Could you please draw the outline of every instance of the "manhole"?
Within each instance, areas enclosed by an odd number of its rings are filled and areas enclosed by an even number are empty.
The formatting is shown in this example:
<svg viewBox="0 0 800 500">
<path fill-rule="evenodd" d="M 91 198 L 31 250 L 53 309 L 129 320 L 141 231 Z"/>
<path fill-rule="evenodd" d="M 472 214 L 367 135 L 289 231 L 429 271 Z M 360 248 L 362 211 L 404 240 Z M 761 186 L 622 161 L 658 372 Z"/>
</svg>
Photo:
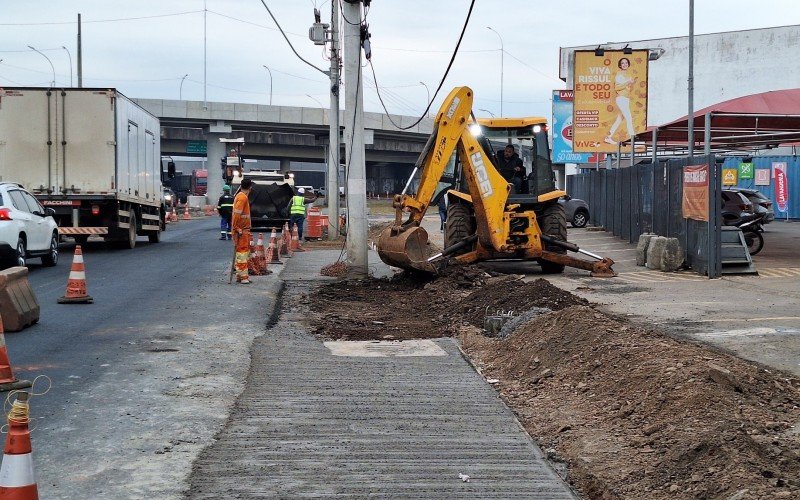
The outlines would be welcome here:
<svg viewBox="0 0 800 500">
<path fill-rule="evenodd" d="M 404 341 L 330 341 L 324 342 L 325 347 L 329 349 L 330 353 L 335 356 L 362 357 L 416 357 L 447 356 L 447 352 L 431 340 L 408 340 Z"/>
</svg>

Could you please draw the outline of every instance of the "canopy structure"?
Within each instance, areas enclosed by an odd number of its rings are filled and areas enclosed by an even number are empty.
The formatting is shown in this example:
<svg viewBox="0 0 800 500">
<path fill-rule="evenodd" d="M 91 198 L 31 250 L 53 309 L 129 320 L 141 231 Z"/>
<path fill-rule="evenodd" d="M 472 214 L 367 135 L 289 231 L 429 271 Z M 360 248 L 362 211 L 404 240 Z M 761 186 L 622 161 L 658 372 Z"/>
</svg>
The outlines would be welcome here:
<svg viewBox="0 0 800 500">
<path fill-rule="evenodd" d="M 694 148 L 695 154 L 718 152 L 745 152 L 763 149 L 768 149 L 800 143 L 800 89 L 788 89 L 750 95 L 719 103 L 697 111 L 693 115 L 694 133 Z M 646 144 L 654 157 L 659 153 L 685 153 L 688 149 L 688 128 L 689 120 L 685 116 L 666 124 L 649 128 L 635 137 L 635 145 Z"/>
</svg>

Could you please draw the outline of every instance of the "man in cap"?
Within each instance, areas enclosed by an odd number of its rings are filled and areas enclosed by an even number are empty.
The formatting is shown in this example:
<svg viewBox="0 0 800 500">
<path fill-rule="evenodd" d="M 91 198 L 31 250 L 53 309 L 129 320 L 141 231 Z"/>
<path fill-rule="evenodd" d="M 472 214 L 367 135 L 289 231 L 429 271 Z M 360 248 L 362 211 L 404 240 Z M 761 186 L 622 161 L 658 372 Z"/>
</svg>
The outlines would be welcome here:
<svg viewBox="0 0 800 500">
<path fill-rule="evenodd" d="M 223 195 L 219 198 L 217 208 L 219 215 L 221 219 L 220 224 L 220 240 L 231 240 L 231 224 L 234 200 L 230 193 L 231 189 L 229 185 L 225 184 L 223 187 Z"/>
<path fill-rule="evenodd" d="M 237 283 L 244 284 L 250 284 L 248 272 L 248 263 L 252 236 L 251 231 L 250 207 L 248 197 L 253 184 L 252 179 L 246 178 L 241 181 L 239 192 L 235 196 L 233 207 L 232 228 L 234 237 L 235 253 L 235 267 Z"/>
<path fill-rule="evenodd" d="M 293 196 L 291 202 L 289 209 L 290 213 L 290 227 L 293 227 L 296 223 L 298 230 L 298 238 L 302 243 L 303 233 L 303 226 L 306 216 L 305 193 L 305 189 L 301 187 L 297 191 L 297 195 Z"/>
</svg>

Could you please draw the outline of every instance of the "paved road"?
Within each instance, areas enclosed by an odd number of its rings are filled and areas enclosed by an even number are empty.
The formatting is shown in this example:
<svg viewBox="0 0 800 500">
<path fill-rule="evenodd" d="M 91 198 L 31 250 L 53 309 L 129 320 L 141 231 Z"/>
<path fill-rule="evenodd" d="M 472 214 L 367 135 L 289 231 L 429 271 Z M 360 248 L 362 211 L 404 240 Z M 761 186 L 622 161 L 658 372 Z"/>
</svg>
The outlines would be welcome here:
<svg viewBox="0 0 800 500">
<path fill-rule="evenodd" d="M 170 225 L 161 243 L 151 245 L 142 237 L 134 250 L 110 250 L 101 243 L 89 243 L 84 250 L 89 291 L 96 303 L 89 305 L 58 305 L 57 298 L 63 295 L 71 263 L 72 245 L 64 245 L 61 264 L 54 268 L 43 268 L 31 262 L 30 279 L 43 309 L 39 324 L 22 332 L 6 335 L 12 362 L 19 377 L 32 378 L 43 373 L 54 381 L 50 393 L 32 400 L 34 459 L 42 498 L 177 498 L 185 487 L 192 459 L 220 428 L 236 395 L 240 392 L 249 364 L 249 346 L 255 336 L 263 333 L 280 285 L 276 275 L 260 278 L 243 300 L 234 301 L 226 277 L 232 249 L 229 243 L 217 240 L 217 220 L 209 219 Z"/>
</svg>

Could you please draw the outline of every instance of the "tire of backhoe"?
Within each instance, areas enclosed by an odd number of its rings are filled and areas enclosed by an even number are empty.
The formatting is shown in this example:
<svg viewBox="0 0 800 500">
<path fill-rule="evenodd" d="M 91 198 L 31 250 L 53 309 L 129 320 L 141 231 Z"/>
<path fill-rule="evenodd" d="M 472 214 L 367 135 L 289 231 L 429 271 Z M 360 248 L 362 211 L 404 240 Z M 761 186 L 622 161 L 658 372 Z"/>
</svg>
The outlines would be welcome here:
<svg viewBox="0 0 800 500">
<path fill-rule="evenodd" d="M 459 203 L 452 203 L 448 206 L 447 213 L 447 220 L 445 224 L 445 231 L 444 246 L 447 248 L 462 241 L 474 233 L 474 229 L 472 221 L 472 215 L 469 209 L 465 204 Z M 456 252 L 455 255 L 460 255 L 472 251 L 468 246 Z"/>
<path fill-rule="evenodd" d="M 538 217 L 538 224 L 543 234 L 557 240 L 563 241 L 567 241 L 567 224 L 565 212 L 563 207 L 557 203 L 553 203 L 548 205 L 543 209 Z M 554 263 L 543 259 L 538 260 L 544 274 L 559 274 L 563 273 L 565 266 L 561 264 Z M 567 250 L 560 247 L 545 244 L 544 249 L 553 253 L 566 254 Z"/>
</svg>

